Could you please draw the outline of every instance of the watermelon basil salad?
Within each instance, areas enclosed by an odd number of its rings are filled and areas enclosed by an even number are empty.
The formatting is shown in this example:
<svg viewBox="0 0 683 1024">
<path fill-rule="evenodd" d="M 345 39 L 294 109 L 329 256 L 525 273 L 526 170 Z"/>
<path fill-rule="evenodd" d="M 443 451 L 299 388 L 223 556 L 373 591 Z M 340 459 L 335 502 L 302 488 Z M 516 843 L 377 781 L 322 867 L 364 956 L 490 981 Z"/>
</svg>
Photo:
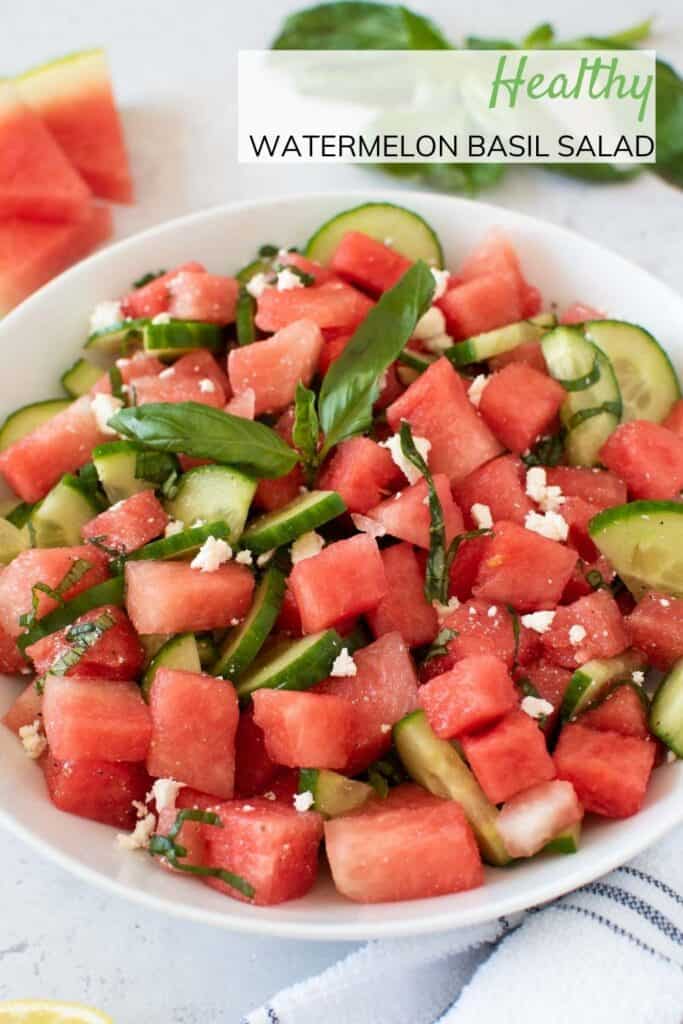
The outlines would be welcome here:
<svg viewBox="0 0 683 1024">
<path fill-rule="evenodd" d="M 648 331 L 578 304 L 558 315 L 526 279 L 510 241 L 489 235 L 455 270 L 445 268 L 437 235 L 418 215 L 392 204 L 370 203 L 342 213 L 322 226 L 303 250 L 268 244 L 232 277 L 193 263 L 145 275 L 124 297 L 97 305 L 83 355 L 62 377 L 65 396 L 31 404 L 11 414 L 0 431 L 0 470 L 13 493 L 0 522 L 0 656 L 3 673 L 33 676 L 3 718 L 44 774 L 48 797 L 58 809 L 113 826 L 125 851 L 142 850 L 167 870 L 190 874 L 232 898 L 268 905 L 303 896 L 315 882 L 323 842 L 334 885 L 348 899 L 369 903 L 431 897 L 482 885 L 483 863 L 501 867 L 526 858 L 575 852 L 584 815 L 621 819 L 639 812 L 654 765 L 683 755 L 683 402 L 669 358 Z"/>
</svg>

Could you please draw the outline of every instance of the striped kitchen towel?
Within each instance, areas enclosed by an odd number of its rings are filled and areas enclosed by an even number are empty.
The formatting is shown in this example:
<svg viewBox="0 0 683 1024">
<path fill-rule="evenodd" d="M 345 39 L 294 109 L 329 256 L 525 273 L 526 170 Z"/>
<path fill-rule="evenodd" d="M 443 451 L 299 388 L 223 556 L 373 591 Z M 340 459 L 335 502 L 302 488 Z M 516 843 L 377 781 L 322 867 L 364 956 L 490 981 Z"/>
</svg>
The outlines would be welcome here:
<svg viewBox="0 0 683 1024">
<path fill-rule="evenodd" d="M 246 1017 L 245 1024 L 414 1024 L 578 1024 L 683 1024 L 683 829 L 678 829 L 654 848 L 628 864 L 554 902 L 517 917 L 431 937 L 370 943 L 320 974 L 283 991 Z"/>
</svg>

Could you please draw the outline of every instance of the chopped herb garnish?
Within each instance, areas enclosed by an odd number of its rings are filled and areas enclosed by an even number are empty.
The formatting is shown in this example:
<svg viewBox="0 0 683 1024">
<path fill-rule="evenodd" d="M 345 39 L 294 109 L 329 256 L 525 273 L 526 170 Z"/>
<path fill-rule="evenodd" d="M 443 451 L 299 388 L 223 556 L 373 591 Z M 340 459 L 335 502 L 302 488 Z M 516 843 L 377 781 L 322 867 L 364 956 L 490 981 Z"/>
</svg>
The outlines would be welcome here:
<svg viewBox="0 0 683 1024">
<path fill-rule="evenodd" d="M 312 275 L 295 266 L 287 264 L 288 265 L 278 265 L 278 270 L 286 269 L 297 277 L 302 283 L 304 287 L 309 287 L 315 284 L 315 277 Z"/>
<path fill-rule="evenodd" d="M 596 569 L 592 569 L 584 574 L 586 580 L 593 590 L 605 589 L 609 589 L 609 587 L 601 573 Z"/>
<path fill-rule="evenodd" d="M 262 259 L 271 259 L 278 255 L 280 250 L 279 247 L 273 244 L 263 244 L 258 250 L 257 256 Z"/>
<path fill-rule="evenodd" d="M 427 484 L 430 517 L 429 536 L 430 543 L 427 561 L 424 592 L 429 603 L 435 601 L 446 603 L 448 599 L 449 575 L 450 566 L 443 511 L 430 470 L 415 445 L 409 423 L 405 420 L 401 423 L 400 440 L 402 453 L 422 474 Z"/>
<path fill-rule="evenodd" d="M 425 664 L 438 657 L 446 656 L 449 652 L 448 643 L 459 635 L 457 631 L 448 627 L 442 627 L 433 642 L 427 647 L 422 659 L 422 663 Z"/>
<path fill-rule="evenodd" d="M 136 289 L 141 288 L 167 273 L 166 270 L 162 269 L 155 272 L 149 272 L 143 275 L 133 283 L 132 287 Z"/>
<path fill-rule="evenodd" d="M 297 386 L 295 401 L 295 415 L 292 438 L 295 446 L 301 455 L 306 483 L 310 486 L 312 482 L 319 464 L 318 453 L 319 429 L 319 423 L 315 405 L 316 398 L 315 393 L 299 382 Z"/>
<path fill-rule="evenodd" d="M 173 473 L 177 479 L 179 468 L 178 460 L 173 454 L 153 451 L 141 451 L 136 454 L 134 475 L 136 479 L 148 481 L 162 487 Z"/>
<path fill-rule="evenodd" d="M 62 676 L 79 663 L 87 652 L 91 648 L 99 641 L 106 631 L 116 623 L 110 612 L 104 612 L 93 621 L 71 625 L 65 632 L 65 639 L 70 648 L 57 658 L 50 667 L 48 674 Z M 38 677 L 35 684 L 39 693 L 43 693 L 44 685 L 44 677 Z"/>
<path fill-rule="evenodd" d="M 562 431 L 555 435 L 543 438 L 528 453 L 521 456 L 522 462 L 529 468 L 537 466 L 548 466 L 552 467 L 558 465 L 563 457 L 564 449 L 564 434 Z"/>
<path fill-rule="evenodd" d="M 32 607 L 30 612 L 23 613 L 19 618 L 19 626 L 31 628 L 35 624 L 39 607 L 41 593 L 46 594 L 60 605 L 64 604 L 63 595 L 79 582 L 92 566 L 87 560 L 78 557 L 55 589 L 44 583 L 38 582 L 32 586 Z"/>
<path fill-rule="evenodd" d="M 109 369 L 109 377 L 112 396 L 122 401 L 124 396 L 123 387 L 123 380 L 121 371 L 116 364 Z"/>
<path fill-rule="evenodd" d="M 154 856 L 162 856 L 174 869 L 199 876 L 217 878 L 238 891 L 250 900 L 255 896 L 255 888 L 242 877 L 224 869 L 184 863 L 182 859 L 187 856 L 187 849 L 175 841 L 185 821 L 193 821 L 218 827 L 223 827 L 220 818 L 216 813 L 197 809 L 186 809 L 178 812 L 174 823 L 166 835 L 156 833 L 151 836 L 148 846 L 149 853 Z"/>
<path fill-rule="evenodd" d="M 109 559 L 109 566 L 113 575 L 122 575 L 125 567 L 125 551 L 119 548 L 109 546 L 106 544 L 104 536 L 96 536 L 98 537 L 89 538 L 88 542 L 106 554 Z"/>
<path fill-rule="evenodd" d="M 382 799 L 386 798 L 391 788 L 407 781 L 408 777 L 398 757 L 392 750 L 384 757 L 371 764 L 367 770 L 367 781 Z"/>
<path fill-rule="evenodd" d="M 512 606 L 508 604 L 506 607 L 512 619 L 512 623 L 514 642 L 514 651 L 513 660 L 515 664 L 518 658 L 521 628 L 520 619 L 518 614 Z"/>
</svg>

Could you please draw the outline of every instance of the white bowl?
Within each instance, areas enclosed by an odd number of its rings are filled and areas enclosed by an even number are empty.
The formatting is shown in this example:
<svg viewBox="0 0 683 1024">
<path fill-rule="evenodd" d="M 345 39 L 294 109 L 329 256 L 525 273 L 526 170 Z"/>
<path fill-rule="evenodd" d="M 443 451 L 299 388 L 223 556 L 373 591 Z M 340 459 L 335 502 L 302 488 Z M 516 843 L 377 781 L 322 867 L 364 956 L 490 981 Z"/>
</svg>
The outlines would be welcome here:
<svg viewBox="0 0 683 1024">
<path fill-rule="evenodd" d="M 541 288 L 545 299 L 567 304 L 578 299 L 648 327 L 683 368 L 683 300 L 637 266 L 564 229 L 493 206 L 435 195 L 381 192 L 308 195 L 225 206 L 176 220 L 108 248 L 49 284 L 0 323 L 0 347 L 6 369 L 0 382 L 0 411 L 3 415 L 17 406 L 59 393 L 59 373 L 75 358 L 86 335 L 89 312 L 97 302 L 120 295 L 142 273 L 193 259 L 203 261 L 212 272 L 229 273 L 247 262 L 262 243 L 301 244 L 328 216 L 369 199 L 394 201 L 419 211 L 438 232 L 451 267 L 492 226 L 502 226 L 519 248 L 529 280 Z M 110 828 L 56 811 L 46 797 L 41 771 L 27 760 L 14 736 L 0 727 L 0 820 L 43 852 L 82 878 L 156 909 L 233 930 L 303 939 L 354 940 L 435 932 L 481 922 L 547 901 L 595 878 L 631 858 L 683 819 L 683 764 L 664 765 L 655 771 L 644 809 L 632 819 L 617 822 L 597 821 L 586 827 L 581 849 L 576 855 L 539 858 L 506 870 L 488 869 L 485 886 L 466 893 L 403 903 L 360 906 L 341 898 L 324 875 L 308 897 L 273 908 L 257 908 L 229 899 L 194 881 L 166 873 L 143 854 L 121 851 Z M 7 681 L 0 692 L 0 714 L 8 707 L 20 686 Z"/>
</svg>

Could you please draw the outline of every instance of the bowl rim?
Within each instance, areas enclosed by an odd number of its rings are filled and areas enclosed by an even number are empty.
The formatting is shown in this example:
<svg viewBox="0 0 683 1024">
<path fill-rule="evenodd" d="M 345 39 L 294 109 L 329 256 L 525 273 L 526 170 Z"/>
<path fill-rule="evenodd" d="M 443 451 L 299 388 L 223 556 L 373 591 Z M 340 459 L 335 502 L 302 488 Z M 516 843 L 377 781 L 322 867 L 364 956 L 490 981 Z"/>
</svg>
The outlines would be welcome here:
<svg viewBox="0 0 683 1024">
<path fill-rule="evenodd" d="M 245 905 L 240 903 L 232 912 L 229 899 L 214 911 L 182 899 L 175 901 L 113 877 L 86 864 L 47 840 L 0 805 L 0 823 L 43 855 L 76 876 L 139 905 L 171 916 L 241 933 L 307 940 L 346 941 L 408 937 L 479 924 L 555 899 L 619 866 L 645 849 L 683 821 L 683 801 L 677 801 L 674 794 L 648 809 L 647 829 L 631 829 L 626 836 L 583 858 L 579 854 L 564 860 L 566 871 L 561 883 L 554 878 L 525 884 L 501 896 L 496 894 L 479 905 L 455 911 L 451 905 L 443 908 L 443 896 L 421 901 L 424 912 L 406 912 L 404 919 L 335 921 L 333 909 L 328 923 L 293 920 L 278 915 L 278 907 L 261 908 L 252 916 L 244 913 Z M 531 228 L 560 242 L 563 237 L 589 250 L 596 259 L 609 260 L 611 276 L 620 270 L 637 271 L 645 283 L 683 310 L 683 299 L 672 288 L 645 269 L 599 243 L 561 225 L 497 205 L 430 191 L 376 189 L 325 190 L 255 199 L 237 200 L 181 215 L 114 242 L 53 279 L 0 320 L 0 345 L 5 334 L 20 330 L 23 318 L 74 282 L 143 243 L 211 222 L 214 218 L 259 211 L 284 204 L 304 206 L 318 202 L 339 203 L 339 209 L 364 202 L 391 202 L 406 206 L 426 201 L 456 209 L 465 207 L 482 211 L 484 223 L 493 224 L 497 214 L 510 225 Z M 411 901 L 404 904 L 381 904 L 376 907 L 411 907 Z M 683 772 L 683 762 L 679 762 L 672 771 Z"/>
</svg>

